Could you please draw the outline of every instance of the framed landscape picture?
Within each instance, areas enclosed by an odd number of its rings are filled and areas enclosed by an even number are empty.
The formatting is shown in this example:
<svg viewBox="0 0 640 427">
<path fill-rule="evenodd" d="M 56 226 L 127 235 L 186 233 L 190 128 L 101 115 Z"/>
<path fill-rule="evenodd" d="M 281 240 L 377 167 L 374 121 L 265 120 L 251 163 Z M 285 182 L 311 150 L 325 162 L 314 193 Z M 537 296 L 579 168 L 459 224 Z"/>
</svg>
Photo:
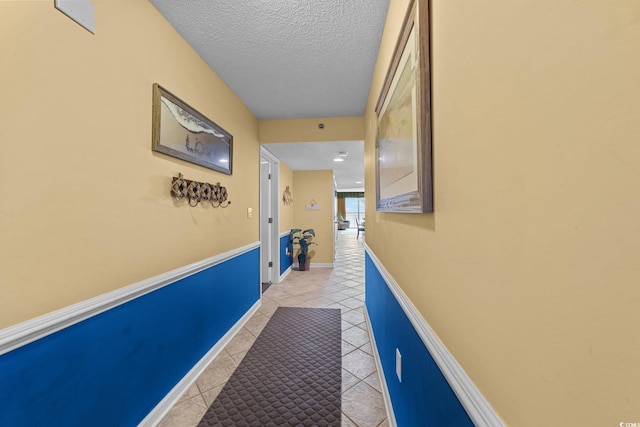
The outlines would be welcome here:
<svg viewBox="0 0 640 427">
<path fill-rule="evenodd" d="M 428 0 L 413 0 L 410 4 L 381 93 L 376 106 L 377 121 L 376 154 L 376 210 L 383 212 L 423 213 L 433 211 L 432 156 L 432 141 L 431 118 L 429 4 Z"/>
<path fill-rule="evenodd" d="M 152 150 L 218 171 L 230 175 L 232 174 L 233 137 L 222 128 L 156 83 L 153 87 L 153 126 L 152 137 L 153 141 Z"/>
</svg>

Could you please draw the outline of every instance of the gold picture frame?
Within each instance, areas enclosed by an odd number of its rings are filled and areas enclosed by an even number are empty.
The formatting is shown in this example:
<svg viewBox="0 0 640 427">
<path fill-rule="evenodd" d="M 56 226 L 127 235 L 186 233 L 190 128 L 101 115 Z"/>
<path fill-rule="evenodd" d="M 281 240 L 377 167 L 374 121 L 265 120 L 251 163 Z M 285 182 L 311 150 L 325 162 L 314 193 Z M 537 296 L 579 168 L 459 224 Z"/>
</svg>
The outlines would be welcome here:
<svg viewBox="0 0 640 427">
<path fill-rule="evenodd" d="M 177 97 L 156 83 L 153 86 L 153 109 L 152 150 L 230 175 L 232 174 L 233 152 L 233 139 L 232 135 Z"/>
<path fill-rule="evenodd" d="M 431 89 L 429 0 L 411 0 L 384 84 L 375 109 L 377 116 L 376 157 L 376 210 L 382 212 L 419 213 L 433 212 L 432 143 L 431 108 Z"/>
</svg>

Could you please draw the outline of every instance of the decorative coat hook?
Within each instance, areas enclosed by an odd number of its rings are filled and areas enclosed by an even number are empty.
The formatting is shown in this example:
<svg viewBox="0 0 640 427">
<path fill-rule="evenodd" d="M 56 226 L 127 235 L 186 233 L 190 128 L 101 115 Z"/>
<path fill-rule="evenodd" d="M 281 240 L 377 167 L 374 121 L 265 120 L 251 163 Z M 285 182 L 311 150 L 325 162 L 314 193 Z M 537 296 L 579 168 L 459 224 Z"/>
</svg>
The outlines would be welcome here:
<svg viewBox="0 0 640 427">
<path fill-rule="evenodd" d="M 181 199 L 187 196 L 187 184 L 183 177 L 181 172 L 178 177 L 174 177 L 172 183 L 171 192 L 172 196 L 177 197 L 175 198 Z"/>
<path fill-rule="evenodd" d="M 184 179 L 182 173 L 172 179 L 171 195 L 179 200 L 186 197 L 190 206 L 195 207 L 202 201 L 210 201 L 213 207 L 219 207 L 226 208 L 232 203 L 228 200 L 228 194 L 227 189 L 218 183 L 214 185 L 209 183 L 205 183 Z"/>
<path fill-rule="evenodd" d="M 293 203 L 293 200 L 289 185 L 288 187 L 287 185 L 286 188 L 284 192 L 283 193 L 283 202 L 285 205 L 289 205 Z"/>
</svg>

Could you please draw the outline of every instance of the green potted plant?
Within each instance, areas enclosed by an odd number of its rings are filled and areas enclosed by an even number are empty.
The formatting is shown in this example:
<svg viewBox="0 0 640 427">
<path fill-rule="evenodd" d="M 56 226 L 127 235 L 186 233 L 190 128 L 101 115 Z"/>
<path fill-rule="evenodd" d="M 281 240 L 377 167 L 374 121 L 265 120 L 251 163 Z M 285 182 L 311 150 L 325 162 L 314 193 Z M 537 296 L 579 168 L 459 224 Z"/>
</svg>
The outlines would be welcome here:
<svg viewBox="0 0 640 427">
<path fill-rule="evenodd" d="M 309 246 L 318 244 L 312 241 L 315 236 L 315 233 L 313 229 L 308 229 L 304 230 L 300 229 L 292 229 L 289 236 L 290 252 L 293 257 L 293 245 L 298 245 L 300 248 L 300 253 L 298 254 L 299 270 L 301 271 L 305 271 L 309 270 L 310 259 L 309 252 Z"/>
</svg>

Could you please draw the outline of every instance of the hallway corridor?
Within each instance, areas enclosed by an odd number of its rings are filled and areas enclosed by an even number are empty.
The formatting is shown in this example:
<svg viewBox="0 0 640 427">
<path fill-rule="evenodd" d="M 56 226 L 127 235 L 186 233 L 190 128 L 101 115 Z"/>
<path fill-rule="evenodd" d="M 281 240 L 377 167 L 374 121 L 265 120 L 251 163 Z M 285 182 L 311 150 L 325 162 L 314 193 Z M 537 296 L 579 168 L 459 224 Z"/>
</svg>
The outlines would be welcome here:
<svg viewBox="0 0 640 427">
<path fill-rule="evenodd" d="M 291 271 L 283 282 L 270 286 L 264 294 L 261 307 L 176 404 L 159 425 L 163 427 L 183 427 L 196 426 L 208 407 L 213 401 L 271 317 L 279 306 L 342 308 L 342 427 L 367 427 L 388 426 L 384 402 L 364 314 L 364 238 L 357 238 L 355 232 L 347 230 L 338 236 L 335 268 L 313 268 L 308 272 Z"/>
</svg>

